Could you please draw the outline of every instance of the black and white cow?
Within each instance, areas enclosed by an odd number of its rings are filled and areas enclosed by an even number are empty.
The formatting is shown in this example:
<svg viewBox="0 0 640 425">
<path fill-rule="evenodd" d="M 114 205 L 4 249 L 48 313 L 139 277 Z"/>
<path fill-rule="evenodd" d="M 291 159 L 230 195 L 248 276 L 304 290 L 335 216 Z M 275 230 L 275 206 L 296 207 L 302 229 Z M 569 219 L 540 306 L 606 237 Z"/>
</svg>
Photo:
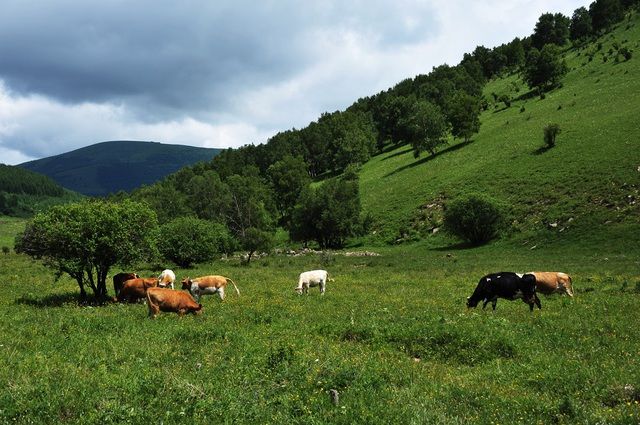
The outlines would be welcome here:
<svg viewBox="0 0 640 425">
<path fill-rule="evenodd" d="M 501 272 L 487 275 L 481 278 L 476 288 L 471 297 L 467 298 L 467 308 L 476 307 L 480 301 L 483 301 L 483 310 L 490 301 L 494 310 L 496 309 L 497 299 L 502 298 L 510 300 L 521 299 L 529 305 L 531 312 L 534 308 L 534 303 L 541 310 L 541 304 L 539 299 L 536 294 L 536 280 L 534 275 L 530 274 L 521 275 L 511 272 Z"/>
</svg>

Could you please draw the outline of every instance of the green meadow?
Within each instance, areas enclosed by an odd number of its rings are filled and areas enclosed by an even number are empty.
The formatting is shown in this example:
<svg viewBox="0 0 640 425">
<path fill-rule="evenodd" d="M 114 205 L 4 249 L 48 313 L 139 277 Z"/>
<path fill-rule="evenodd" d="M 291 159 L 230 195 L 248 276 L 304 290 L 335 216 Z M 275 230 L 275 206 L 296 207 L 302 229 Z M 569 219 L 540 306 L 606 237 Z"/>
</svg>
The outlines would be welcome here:
<svg viewBox="0 0 640 425">
<path fill-rule="evenodd" d="M 482 116 L 482 129 L 469 144 L 453 141 L 436 155 L 415 159 L 406 146 L 375 156 L 360 171 L 362 205 L 374 220 L 370 233 L 344 251 L 296 256 L 272 254 L 243 265 L 236 257 L 186 269 L 173 268 L 179 279 L 209 274 L 227 275 L 239 285 L 241 296 L 229 291 L 225 301 L 203 296 L 203 315 L 181 317 L 166 313 L 151 321 L 145 304 L 77 305 L 78 286 L 66 275 L 56 281 L 53 272 L 22 255 L 0 253 L 0 310 L 0 423 L 137 423 L 464 424 L 640 424 L 640 122 L 637 115 L 640 108 L 640 22 L 636 14 L 598 41 L 564 53 L 570 70 L 561 87 L 541 98 L 531 95 L 516 74 L 489 82 L 484 93 L 510 94 L 511 107 L 491 104 Z M 576 297 L 541 297 L 543 308 L 530 313 L 524 302 L 499 300 L 497 310 L 466 309 L 464 301 L 484 274 L 502 271 L 558 270 L 572 274 Z M 469 248 L 441 231 L 442 205 L 459 193 L 484 192 L 500 201 L 509 212 L 509 225 L 500 239 L 482 247 Z M 326 268 L 333 279 L 324 297 L 313 287 L 307 297 L 293 292 L 300 271 Z M 0 217 L 0 245 L 9 247 L 25 221 Z M 543 149 L 542 128 L 553 121 L 562 128 L 555 148 Z M 615 61 L 614 42 L 634 50 L 631 61 Z M 139 265 L 140 276 L 156 276 L 165 266 Z M 374 252 L 377 256 L 346 256 L 346 252 Z M 337 391 L 338 400 L 330 398 L 330 389 Z"/>
</svg>

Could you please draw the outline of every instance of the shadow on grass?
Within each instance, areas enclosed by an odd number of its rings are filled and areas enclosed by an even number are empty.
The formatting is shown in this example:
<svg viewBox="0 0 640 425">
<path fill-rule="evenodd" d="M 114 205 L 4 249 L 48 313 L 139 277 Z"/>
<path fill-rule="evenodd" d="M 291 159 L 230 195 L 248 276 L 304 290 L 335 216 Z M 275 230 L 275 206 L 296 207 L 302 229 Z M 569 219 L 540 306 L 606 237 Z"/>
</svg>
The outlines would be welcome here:
<svg viewBox="0 0 640 425">
<path fill-rule="evenodd" d="M 438 157 L 447 153 L 453 152 L 466 146 L 473 142 L 470 140 L 468 141 L 459 143 L 440 151 L 435 154 L 424 157 L 404 166 L 400 167 L 393 171 L 385 175 L 384 177 L 389 177 L 393 175 L 414 167 L 424 164 Z"/>
<path fill-rule="evenodd" d="M 457 243 L 445 246 L 430 248 L 431 251 L 457 251 L 475 248 L 479 247 L 477 246 L 479 245 L 475 245 L 468 242 L 461 242 Z"/>
<path fill-rule="evenodd" d="M 393 153 L 383 158 L 383 161 L 386 160 L 402 155 L 403 155 L 412 151 L 412 148 L 410 147 L 394 153 Z"/>
<path fill-rule="evenodd" d="M 543 154 L 552 148 L 552 147 L 546 145 L 537 149 L 532 152 L 532 155 L 541 155 Z"/>
<path fill-rule="evenodd" d="M 78 293 L 72 292 L 61 294 L 55 294 L 41 297 L 31 294 L 23 295 L 15 300 L 15 304 L 18 304 L 41 308 L 54 307 L 77 306 L 103 306 L 107 305 L 112 301 L 109 299 L 99 301 L 93 297 L 88 297 L 85 299 L 81 299 Z"/>
</svg>

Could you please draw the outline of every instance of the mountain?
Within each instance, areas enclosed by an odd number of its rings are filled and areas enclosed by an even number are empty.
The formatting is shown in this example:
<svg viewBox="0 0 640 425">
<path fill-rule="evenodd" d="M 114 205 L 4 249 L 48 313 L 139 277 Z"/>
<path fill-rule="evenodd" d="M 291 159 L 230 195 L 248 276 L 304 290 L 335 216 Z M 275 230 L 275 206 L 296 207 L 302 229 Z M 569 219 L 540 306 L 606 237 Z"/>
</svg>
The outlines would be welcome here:
<svg viewBox="0 0 640 425">
<path fill-rule="evenodd" d="M 123 190 L 129 191 L 142 185 L 151 184 L 186 166 L 211 159 L 221 151 L 218 149 L 137 141 L 107 141 L 62 154 L 23 163 L 18 166 L 50 177 L 65 188 L 90 196 L 103 196 Z"/>
</svg>

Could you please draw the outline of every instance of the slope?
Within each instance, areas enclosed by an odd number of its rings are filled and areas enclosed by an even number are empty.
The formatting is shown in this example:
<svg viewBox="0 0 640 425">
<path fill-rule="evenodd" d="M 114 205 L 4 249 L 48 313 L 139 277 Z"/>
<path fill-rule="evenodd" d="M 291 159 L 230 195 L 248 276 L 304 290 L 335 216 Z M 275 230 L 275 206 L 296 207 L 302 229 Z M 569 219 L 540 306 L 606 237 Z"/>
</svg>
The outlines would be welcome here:
<svg viewBox="0 0 640 425">
<path fill-rule="evenodd" d="M 617 236 L 627 235 L 627 241 L 637 243 L 640 232 L 640 210 L 638 202 L 640 183 L 640 122 L 637 117 L 640 100 L 640 60 L 635 56 L 627 61 L 618 56 L 616 47 L 626 46 L 637 51 L 640 38 L 640 21 L 637 14 L 633 14 L 612 32 L 581 48 L 565 50 L 564 55 L 570 70 L 563 82 L 563 87 L 547 94 L 544 99 L 530 94 L 518 74 L 491 81 L 485 88 L 485 98 L 492 99 L 492 93 L 509 95 L 514 99 L 509 108 L 495 104 L 483 113 L 481 131 L 469 145 L 455 141 L 433 157 L 424 156 L 416 160 L 409 148 L 404 147 L 380 154 L 363 166 L 360 176 L 363 209 L 371 214 L 374 224 L 370 242 L 400 242 L 433 233 L 441 224 L 442 208 L 446 201 L 464 192 L 484 192 L 505 203 L 511 215 L 511 240 L 524 243 L 530 240 L 611 242 L 618 245 Z M 543 150 L 543 127 L 555 122 L 562 128 L 555 148 Z M 435 237 L 426 238 L 436 245 L 451 243 L 436 230 Z"/>
<path fill-rule="evenodd" d="M 204 148 L 189 146 L 164 144 L 153 142 L 127 141 L 111 141 L 96 144 L 59 155 L 23 163 L 18 166 L 49 176 L 63 186 L 83 194 L 93 196 L 102 196 L 122 190 L 128 191 L 144 184 L 151 184 L 176 171 L 185 166 L 209 160 L 219 153 L 219 149 Z"/>
</svg>

